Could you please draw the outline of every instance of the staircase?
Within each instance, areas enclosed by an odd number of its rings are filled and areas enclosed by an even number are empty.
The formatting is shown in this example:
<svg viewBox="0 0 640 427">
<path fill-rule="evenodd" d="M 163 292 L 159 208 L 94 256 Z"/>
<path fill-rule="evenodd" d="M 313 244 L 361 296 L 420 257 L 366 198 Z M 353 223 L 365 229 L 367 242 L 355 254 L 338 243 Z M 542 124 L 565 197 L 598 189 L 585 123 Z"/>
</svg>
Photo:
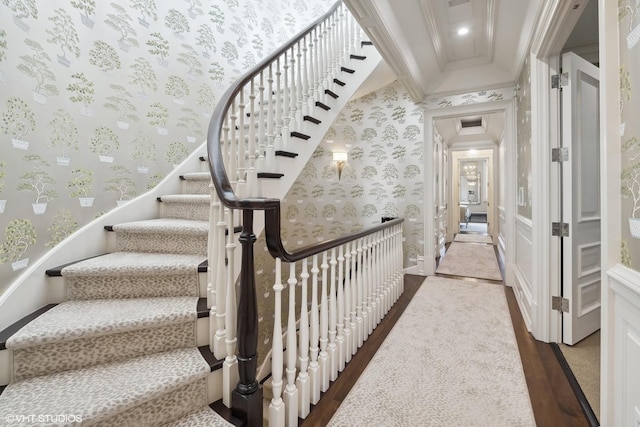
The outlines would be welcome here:
<svg viewBox="0 0 640 427">
<path fill-rule="evenodd" d="M 76 245 L 95 246 L 94 238 L 105 242 L 106 253 L 88 252 L 83 259 L 60 255 L 51 259 L 65 259 L 63 265 L 46 265 L 46 276 L 31 278 L 24 288 L 39 291 L 36 299 L 50 303 L 0 332 L 0 415 L 11 414 L 13 424 L 136 426 L 210 426 L 239 425 L 244 422 L 231 414 L 231 393 L 238 381 L 238 362 L 235 355 L 235 291 L 235 282 L 240 272 L 239 257 L 233 258 L 238 239 L 237 224 L 248 225 L 211 191 L 211 159 L 201 153 L 201 169 L 180 175 L 180 183 L 158 188 L 181 188 L 174 194 L 157 194 L 154 208 L 143 208 L 158 214 L 142 219 L 139 206 L 152 200 L 148 194 L 120 208 L 119 221 L 103 226 L 97 220 L 91 230 L 82 230 L 73 237 Z M 349 31 L 336 26 L 336 14 L 324 28 L 325 46 L 328 54 L 330 48 L 345 59 L 339 62 L 325 60 L 325 83 L 302 90 L 301 64 L 307 62 L 299 43 L 289 71 L 286 63 L 260 84 L 260 97 L 251 92 L 250 109 L 240 102 L 225 129 L 225 144 L 249 147 L 236 165 L 227 152 L 225 159 L 236 178 L 234 189 L 245 194 L 283 198 L 340 110 L 381 60 L 375 49 L 356 39 L 352 28 L 351 42 L 358 42 L 358 54 L 350 53 L 339 37 L 331 35 L 331 29 Z M 375 242 L 382 243 L 386 240 L 360 232 L 370 240 L 360 240 L 359 261 L 370 250 L 372 262 Z M 245 237 L 260 232 L 265 225 L 258 220 Z M 351 342 L 342 359 L 342 365 L 350 359 Z M 317 62 L 311 75 L 323 76 Z M 353 268 L 356 264 L 356 244 L 353 240 Z M 240 366 L 240 389 L 246 370 Z M 240 324 L 238 344 L 243 350 Z M 275 352 L 274 360 L 282 362 L 282 356 Z M 292 83 L 287 84 L 286 73 L 290 72 Z M 283 87 L 279 87 L 281 74 L 285 75 Z M 275 116 L 284 113 L 291 116 L 283 119 Z M 322 313 L 315 302 L 316 317 Z M 239 352 L 241 365 L 247 359 Z M 214 247 L 223 241 L 222 250 Z M 365 338 L 360 330 L 360 345 Z"/>
<path fill-rule="evenodd" d="M 47 270 L 52 287 L 61 289 L 65 301 L 51 307 L 10 336 L 3 345 L 12 353 L 12 382 L 0 396 L 0 414 L 66 416 L 64 420 L 52 420 L 64 426 L 80 419 L 83 424 L 129 426 L 152 425 L 231 425 L 207 406 L 221 398 L 221 361 L 215 359 L 209 348 L 209 313 L 206 302 L 206 270 L 210 179 L 208 172 L 196 172 L 182 176 L 182 194 L 158 196 L 159 218 L 120 223 L 105 227 L 110 253 Z"/>
</svg>

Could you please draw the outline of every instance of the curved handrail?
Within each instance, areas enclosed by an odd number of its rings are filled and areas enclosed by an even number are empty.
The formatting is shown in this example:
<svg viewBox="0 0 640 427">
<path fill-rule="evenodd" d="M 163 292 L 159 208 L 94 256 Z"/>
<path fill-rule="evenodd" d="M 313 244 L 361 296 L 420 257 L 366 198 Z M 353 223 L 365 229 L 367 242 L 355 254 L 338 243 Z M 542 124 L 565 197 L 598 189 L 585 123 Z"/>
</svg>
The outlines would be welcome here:
<svg viewBox="0 0 640 427">
<path fill-rule="evenodd" d="M 286 44 L 267 57 L 242 76 L 223 94 L 215 108 L 208 128 L 207 139 L 207 146 L 210 170 L 216 191 L 222 203 L 229 208 L 259 210 L 269 210 L 279 206 L 280 201 L 276 199 L 263 198 L 241 199 L 237 197 L 228 178 L 224 164 L 220 140 L 224 125 L 224 119 L 236 96 L 253 78 L 266 69 L 276 60 L 335 12 L 343 0 L 339 0 L 323 15 L 295 36 Z"/>
<path fill-rule="evenodd" d="M 265 235 L 269 251 L 272 256 L 280 258 L 286 262 L 293 262 L 338 246 L 361 237 L 365 236 L 404 221 L 399 219 L 361 231 L 318 243 L 292 251 L 288 251 L 283 244 L 281 236 L 281 200 L 272 198 L 239 198 L 235 193 L 227 175 L 222 152 L 221 136 L 224 128 L 226 115 L 240 91 L 256 77 L 318 26 L 332 15 L 338 8 L 343 1 L 339 0 L 326 13 L 292 38 L 289 42 L 267 57 L 238 79 L 221 97 L 214 111 L 209 125 L 207 137 L 207 146 L 209 157 L 209 167 L 217 194 L 222 204 L 232 209 L 251 210 L 265 210 Z"/>
</svg>

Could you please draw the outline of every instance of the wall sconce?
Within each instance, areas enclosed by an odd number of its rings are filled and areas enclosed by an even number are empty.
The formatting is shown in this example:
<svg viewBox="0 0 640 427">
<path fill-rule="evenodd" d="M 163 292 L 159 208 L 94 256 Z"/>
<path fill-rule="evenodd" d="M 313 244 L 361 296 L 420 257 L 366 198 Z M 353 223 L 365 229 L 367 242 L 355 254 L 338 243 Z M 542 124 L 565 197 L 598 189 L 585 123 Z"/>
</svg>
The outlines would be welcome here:
<svg viewBox="0 0 640 427">
<path fill-rule="evenodd" d="M 333 152 L 333 162 L 336 163 L 338 170 L 338 179 L 340 180 L 343 168 L 346 163 L 347 159 L 347 153 L 345 152 Z"/>
</svg>

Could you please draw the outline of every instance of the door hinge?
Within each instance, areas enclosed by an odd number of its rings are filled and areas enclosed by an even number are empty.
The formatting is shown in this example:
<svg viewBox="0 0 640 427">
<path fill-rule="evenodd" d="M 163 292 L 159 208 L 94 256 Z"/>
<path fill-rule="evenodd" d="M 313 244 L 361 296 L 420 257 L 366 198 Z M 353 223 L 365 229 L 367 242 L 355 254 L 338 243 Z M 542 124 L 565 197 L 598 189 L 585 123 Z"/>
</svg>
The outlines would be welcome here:
<svg viewBox="0 0 640 427">
<path fill-rule="evenodd" d="M 552 236 L 567 237 L 569 237 L 569 223 L 552 222 Z"/>
<path fill-rule="evenodd" d="M 568 83 L 568 73 L 564 73 L 560 74 L 556 74 L 551 76 L 551 85 L 552 89 L 555 89 L 560 88 L 567 85 Z"/>
<path fill-rule="evenodd" d="M 561 162 L 568 161 L 569 157 L 569 152 L 568 147 L 563 147 L 559 148 L 552 148 L 552 162 Z"/>
<path fill-rule="evenodd" d="M 569 313 L 569 300 L 565 298 L 558 296 L 552 296 L 552 308 L 553 310 L 560 311 L 564 313 Z"/>
</svg>

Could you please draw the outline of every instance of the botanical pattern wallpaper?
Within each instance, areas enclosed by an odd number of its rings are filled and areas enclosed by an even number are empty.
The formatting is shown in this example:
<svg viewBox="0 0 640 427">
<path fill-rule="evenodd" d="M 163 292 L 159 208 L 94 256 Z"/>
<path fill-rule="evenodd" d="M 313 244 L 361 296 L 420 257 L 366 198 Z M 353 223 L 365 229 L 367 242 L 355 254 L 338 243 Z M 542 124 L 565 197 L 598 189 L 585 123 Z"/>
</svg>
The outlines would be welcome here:
<svg viewBox="0 0 640 427">
<path fill-rule="evenodd" d="M 624 265 L 640 271 L 640 124 L 637 119 L 637 114 L 640 109 L 640 37 L 640 4 L 634 0 L 621 0 L 619 4 L 620 62 L 620 93 L 621 97 L 620 106 L 620 139 L 622 152 L 621 167 L 622 216 L 621 220 L 622 228 L 622 237 L 621 258 Z"/>
<path fill-rule="evenodd" d="M 381 89 L 349 102 L 338 116 L 285 198 L 282 205 L 282 231 L 286 249 L 294 249 L 379 224 L 382 217 L 404 217 L 404 267 L 416 266 L 417 256 L 423 255 L 424 220 L 423 216 L 424 170 L 423 108 L 413 102 L 402 86 L 397 81 Z M 275 262 L 266 249 L 264 238 L 260 237 L 256 244 L 256 260 L 259 306 L 261 359 L 270 347 L 273 318 L 267 314 L 273 312 L 273 291 Z M 339 180 L 337 168 L 332 159 L 332 152 L 347 152 L 348 158 Z M 283 265 L 283 284 L 288 279 L 289 267 Z M 288 292 L 283 292 L 284 299 L 288 302 Z"/>
<path fill-rule="evenodd" d="M 530 64 L 529 57 L 526 57 L 524 66 L 517 83 L 516 90 L 517 145 L 517 165 L 516 169 L 517 177 L 517 192 L 516 197 L 518 214 L 531 220 L 532 216 L 531 185 L 531 124 L 530 120 L 531 114 L 531 97 Z"/>
<path fill-rule="evenodd" d="M 120 0 L 106 1 L 84 0 L 2 0 L 0 14 L 0 293 L 31 263 L 74 231 L 93 219 L 153 187 L 204 140 L 209 119 L 217 99 L 232 81 L 329 8 L 333 1 L 274 0 L 269 2 L 254 0 L 179 0 L 169 2 L 154 0 Z"/>
<path fill-rule="evenodd" d="M 436 97 L 428 98 L 425 102 L 425 109 L 431 109 L 444 108 L 465 105 L 505 100 L 514 98 L 516 90 L 514 87 L 506 87 L 504 88 L 500 88 L 456 95 L 451 95 L 444 97 Z"/>
</svg>

